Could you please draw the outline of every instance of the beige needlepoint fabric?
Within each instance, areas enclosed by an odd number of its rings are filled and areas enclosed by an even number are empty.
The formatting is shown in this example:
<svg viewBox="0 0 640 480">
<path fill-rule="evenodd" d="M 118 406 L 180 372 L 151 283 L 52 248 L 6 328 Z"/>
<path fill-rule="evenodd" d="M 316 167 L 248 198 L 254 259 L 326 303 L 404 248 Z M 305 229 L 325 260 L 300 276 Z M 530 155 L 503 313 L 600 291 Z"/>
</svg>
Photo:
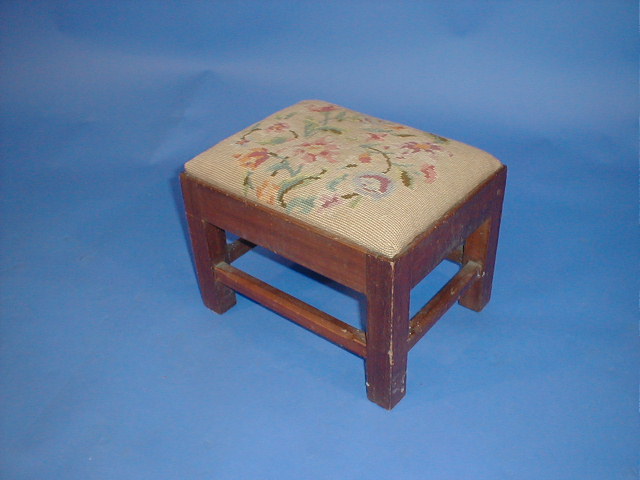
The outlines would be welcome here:
<svg viewBox="0 0 640 480">
<path fill-rule="evenodd" d="M 458 203 L 479 184 L 500 168 L 501 163 L 491 155 L 473 147 L 410 127 L 376 118 L 323 101 L 306 100 L 280 111 L 228 138 L 186 163 L 185 168 L 188 173 L 225 191 L 258 203 L 339 237 L 344 238 L 386 257 L 393 257 Z"/>
</svg>

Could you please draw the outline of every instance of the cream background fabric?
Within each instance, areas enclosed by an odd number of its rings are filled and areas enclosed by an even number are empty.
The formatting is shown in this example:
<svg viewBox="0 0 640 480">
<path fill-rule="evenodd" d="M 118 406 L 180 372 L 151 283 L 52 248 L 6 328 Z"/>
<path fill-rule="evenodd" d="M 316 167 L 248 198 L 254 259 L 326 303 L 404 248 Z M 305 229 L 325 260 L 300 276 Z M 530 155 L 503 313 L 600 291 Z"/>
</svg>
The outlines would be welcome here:
<svg viewBox="0 0 640 480">
<path fill-rule="evenodd" d="M 323 230 L 337 237 L 342 237 L 384 256 L 393 257 L 458 203 L 475 187 L 500 168 L 501 163 L 488 153 L 465 144 L 318 100 L 306 100 L 278 112 L 219 143 L 186 163 L 185 168 L 188 173 L 227 192 L 249 199 Z"/>
</svg>

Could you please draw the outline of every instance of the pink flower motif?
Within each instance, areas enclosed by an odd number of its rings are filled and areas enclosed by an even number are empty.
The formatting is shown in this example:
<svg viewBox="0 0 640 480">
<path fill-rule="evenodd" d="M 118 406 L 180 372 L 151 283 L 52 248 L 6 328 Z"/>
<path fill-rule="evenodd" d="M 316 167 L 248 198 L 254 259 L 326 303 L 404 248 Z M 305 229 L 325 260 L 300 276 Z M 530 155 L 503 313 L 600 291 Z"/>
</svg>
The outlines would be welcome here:
<svg viewBox="0 0 640 480">
<path fill-rule="evenodd" d="M 241 139 L 236 142 L 235 143 L 239 145 L 242 145 L 250 142 L 250 141 L 244 138 Z"/>
<path fill-rule="evenodd" d="M 270 155 L 266 148 L 255 148 L 244 154 L 238 154 L 234 155 L 239 161 L 242 166 L 249 169 L 254 170 L 268 159 L 269 159 Z"/>
<path fill-rule="evenodd" d="M 441 151 L 442 147 L 436 144 L 428 142 L 407 142 L 402 147 L 410 150 L 414 153 L 418 153 L 422 151 L 430 153 L 436 151 Z"/>
<path fill-rule="evenodd" d="M 319 112 L 327 112 L 334 111 L 339 109 L 339 107 L 334 105 L 328 105 L 324 106 L 316 105 L 309 105 L 308 108 L 310 111 Z"/>
<path fill-rule="evenodd" d="M 370 140 L 382 140 L 389 134 L 383 133 L 368 133 L 369 139 Z"/>
<path fill-rule="evenodd" d="M 282 122 L 280 122 L 273 125 L 269 126 L 266 130 L 270 132 L 279 132 L 287 130 L 290 128 L 289 124 Z"/>
<path fill-rule="evenodd" d="M 362 163 L 371 163 L 372 159 L 372 158 L 368 153 L 364 153 L 359 155 L 358 160 Z"/>
<path fill-rule="evenodd" d="M 329 142 L 325 139 L 320 139 L 314 142 L 302 143 L 296 153 L 302 155 L 303 161 L 306 163 L 312 163 L 320 159 L 326 160 L 332 163 L 338 161 L 333 157 L 339 150 L 338 146 Z"/>
<path fill-rule="evenodd" d="M 437 178 L 437 173 L 434 165 L 433 165 L 426 164 L 421 167 L 421 171 L 424 175 L 427 183 L 434 183 Z"/>
<path fill-rule="evenodd" d="M 393 183 L 392 179 L 382 174 L 376 173 L 363 173 L 353 179 L 354 184 L 358 193 L 369 196 L 373 198 L 378 199 L 388 195 L 393 191 L 395 185 Z"/>
<path fill-rule="evenodd" d="M 323 195 L 320 199 L 320 208 L 326 209 L 334 207 L 342 204 L 346 201 L 343 198 L 337 195 Z"/>
</svg>

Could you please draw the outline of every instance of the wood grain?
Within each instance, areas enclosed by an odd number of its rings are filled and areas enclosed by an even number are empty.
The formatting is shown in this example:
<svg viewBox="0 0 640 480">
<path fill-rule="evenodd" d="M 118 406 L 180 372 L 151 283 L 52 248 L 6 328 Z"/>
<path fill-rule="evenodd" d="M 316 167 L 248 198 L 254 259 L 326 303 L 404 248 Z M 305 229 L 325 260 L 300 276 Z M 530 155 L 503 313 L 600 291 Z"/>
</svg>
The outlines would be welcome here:
<svg viewBox="0 0 640 480">
<path fill-rule="evenodd" d="M 227 254 L 226 247 L 226 237 L 225 232 L 217 227 L 187 213 L 190 234 L 201 296 L 205 305 L 217 313 L 222 314 L 234 306 L 236 302 L 235 293 L 230 289 L 218 281 L 213 270 L 213 265 L 225 259 Z"/>
<path fill-rule="evenodd" d="M 393 408 L 406 394 L 406 376 L 408 348 L 407 340 L 409 332 L 410 270 L 405 257 L 396 261 L 370 255 L 367 262 L 367 328 L 366 333 L 367 345 L 366 372 L 367 393 L 370 400 L 387 409 Z"/>
</svg>

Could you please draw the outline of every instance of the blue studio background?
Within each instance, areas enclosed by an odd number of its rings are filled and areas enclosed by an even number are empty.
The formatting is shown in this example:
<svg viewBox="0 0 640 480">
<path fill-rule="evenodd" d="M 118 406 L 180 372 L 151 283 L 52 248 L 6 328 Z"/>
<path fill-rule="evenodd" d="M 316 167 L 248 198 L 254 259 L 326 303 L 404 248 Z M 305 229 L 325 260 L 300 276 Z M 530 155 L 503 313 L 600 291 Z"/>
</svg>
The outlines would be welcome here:
<svg viewBox="0 0 640 480">
<path fill-rule="evenodd" d="M 638 479 L 638 245 L 637 142 L 638 7 L 635 1 L 374 1 L 255 1 L 204 2 L 132 1 L 96 2 L 1 2 L 1 222 L 0 477 L 4 479 L 578 479 Z M 510 171 L 492 303 L 480 314 L 455 306 L 410 353 L 408 395 L 391 413 L 366 400 L 363 361 L 243 298 L 225 316 L 216 316 L 201 304 L 188 247 L 177 176 L 184 162 L 221 139 L 283 107 L 307 98 L 319 98 L 476 145 L 498 156 Z M 257 250 L 240 259 L 240 267 L 352 323 L 358 323 L 358 299 L 336 286 Z M 453 273 L 445 263 L 414 291 L 413 312 Z"/>
</svg>

